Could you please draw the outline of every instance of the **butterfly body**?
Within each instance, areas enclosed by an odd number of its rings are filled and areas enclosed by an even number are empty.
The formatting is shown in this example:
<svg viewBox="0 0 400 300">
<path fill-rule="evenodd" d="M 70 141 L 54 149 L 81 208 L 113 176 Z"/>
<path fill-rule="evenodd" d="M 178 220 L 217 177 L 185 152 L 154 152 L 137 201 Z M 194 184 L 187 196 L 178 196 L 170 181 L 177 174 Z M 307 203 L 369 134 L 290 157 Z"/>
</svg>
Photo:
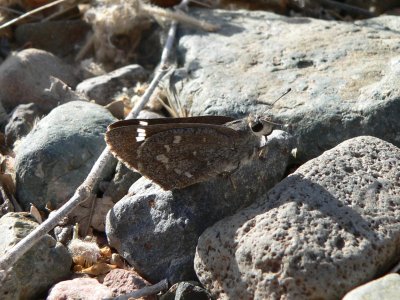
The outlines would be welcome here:
<svg viewBox="0 0 400 300">
<path fill-rule="evenodd" d="M 166 190 L 182 188 L 198 182 L 205 181 L 219 174 L 233 171 L 241 165 L 257 157 L 266 144 L 266 137 L 272 130 L 272 125 L 264 120 L 252 117 L 236 120 L 229 117 L 219 116 L 200 116 L 202 117 L 159 119 L 139 119 L 120 121 L 110 125 L 106 134 L 106 141 L 112 153 L 129 167 L 138 171 L 158 184 Z"/>
</svg>

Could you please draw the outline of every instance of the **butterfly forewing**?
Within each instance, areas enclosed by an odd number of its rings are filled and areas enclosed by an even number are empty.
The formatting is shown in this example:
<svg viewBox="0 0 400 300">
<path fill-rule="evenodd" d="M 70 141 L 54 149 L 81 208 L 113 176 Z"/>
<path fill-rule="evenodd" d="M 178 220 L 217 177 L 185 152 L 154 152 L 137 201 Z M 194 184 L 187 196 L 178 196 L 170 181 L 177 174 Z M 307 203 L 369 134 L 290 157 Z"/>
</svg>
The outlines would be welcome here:
<svg viewBox="0 0 400 300">
<path fill-rule="evenodd" d="M 148 126 L 166 124 L 186 123 L 187 124 L 195 123 L 208 124 L 221 125 L 234 120 L 235 119 L 230 117 L 224 116 L 202 116 L 198 117 L 176 118 L 167 118 L 145 119 L 136 119 L 124 120 L 116 122 L 112 124 L 107 128 L 110 130 L 121 127 L 130 126 Z"/>
<path fill-rule="evenodd" d="M 106 134 L 106 141 L 112 153 L 129 167 L 138 170 L 137 164 L 138 160 L 137 153 L 137 149 L 146 138 L 148 138 L 154 134 L 176 128 L 186 128 L 198 124 L 206 124 L 221 125 L 234 120 L 233 118 L 224 116 L 199 116 L 201 117 L 178 118 L 141 119 L 135 119 L 119 121 L 110 125 Z"/>
<path fill-rule="evenodd" d="M 110 130 L 110 126 L 105 136 L 106 142 L 111 152 L 120 160 L 130 168 L 137 170 L 137 162 L 138 164 L 137 155 L 137 150 L 141 143 L 137 141 L 137 127 L 133 126 L 123 126 L 125 127 L 120 127 Z"/>
<path fill-rule="evenodd" d="M 175 124 L 173 129 L 152 134 L 152 135 L 144 140 L 137 149 L 137 155 L 141 162 L 136 164 L 139 172 L 157 183 L 165 189 L 181 188 L 207 179 L 228 170 L 226 169 L 232 163 L 227 164 L 227 158 L 235 158 L 235 140 L 236 132 L 229 128 L 213 125 L 186 124 L 187 127 L 177 128 Z"/>
</svg>

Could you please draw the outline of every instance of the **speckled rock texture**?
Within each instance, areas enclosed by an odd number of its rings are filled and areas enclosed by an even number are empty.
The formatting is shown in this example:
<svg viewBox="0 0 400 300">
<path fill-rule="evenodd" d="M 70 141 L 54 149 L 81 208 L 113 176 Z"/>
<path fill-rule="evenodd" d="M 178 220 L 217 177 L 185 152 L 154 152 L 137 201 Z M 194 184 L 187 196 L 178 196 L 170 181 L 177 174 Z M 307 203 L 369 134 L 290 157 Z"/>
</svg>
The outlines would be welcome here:
<svg viewBox="0 0 400 300">
<path fill-rule="evenodd" d="M 396 16 L 382 16 L 361 21 L 349 22 L 324 21 L 310 18 L 288 17 L 260 11 L 250 11 L 198 10 L 199 18 L 222 26 L 216 33 L 206 33 L 191 29 L 183 30 L 178 45 L 178 58 L 180 69 L 173 73 L 171 83 L 186 109 L 194 115 L 214 114 L 242 117 L 250 113 L 272 115 L 277 122 L 289 125 L 290 131 L 299 141 L 297 159 L 302 162 L 319 155 L 323 152 L 352 137 L 363 135 L 372 135 L 400 146 L 400 89 L 397 78 L 400 71 L 400 58 L 398 54 L 400 46 L 400 19 Z M 289 87 L 293 91 L 273 104 Z"/>
<path fill-rule="evenodd" d="M 211 300 L 212 298 L 210 294 L 205 289 L 201 287 L 199 283 L 195 281 L 191 281 L 189 282 L 180 282 L 175 284 L 164 294 L 160 298 L 160 300 Z"/>
<path fill-rule="evenodd" d="M 90 78 L 83 81 L 76 86 L 76 91 L 85 95 L 89 99 L 94 100 L 101 105 L 106 105 L 113 101 L 118 92 L 122 92 L 123 88 L 135 86 L 138 82 L 142 82 L 146 81 L 148 74 L 144 68 L 138 65 L 127 65 L 127 66 L 117 69 L 104 75 Z"/>
<path fill-rule="evenodd" d="M 109 272 L 104 278 L 103 285 L 107 286 L 112 292 L 114 297 L 127 294 L 142 288 L 151 284 L 148 282 L 135 272 L 130 270 L 120 269 L 114 269 Z M 150 295 L 141 299 L 143 300 L 155 300 L 157 299 L 156 295 Z"/>
<path fill-rule="evenodd" d="M 172 191 L 166 191 L 146 178 L 142 178 L 135 182 L 129 191 L 128 195 L 122 199 L 112 208 L 107 216 L 106 225 L 106 232 L 110 246 L 114 247 L 135 269 L 152 282 L 157 282 L 167 277 L 170 283 L 196 279 L 193 268 L 193 260 L 198 237 L 205 229 L 224 217 L 234 214 L 238 210 L 249 205 L 280 181 L 286 169 L 290 151 L 294 145 L 291 136 L 282 131 L 276 130 L 268 137 L 266 159 L 257 159 L 248 164 L 242 166 L 228 178 L 227 176 L 218 176 L 210 180 Z"/>
<path fill-rule="evenodd" d="M 13 300 L 18 299 L 22 300 L 29 299 L 38 299 L 45 294 L 49 287 L 59 281 L 69 276 L 72 259 L 66 247 L 61 244 L 56 242 L 50 235 L 45 235 L 27 252 L 14 264 L 12 269 L 7 275 L 7 279 L 0 284 L 0 299 L 5 300 Z M 0 253 L 4 253 L 14 246 L 20 240 L 31 232 L 38 225 L 30 215 L 29 213 L 8 213 L 0 219 Z"/>
<path fill-rule="evenodd" d="M 393 273 L 373 281 L 365 284 L 349 292 L 345 296 L 342 300 L 374 300 L 378 299 L 385 300 L 398 300 L 400 296 L 400 275 L 396 273 Z"/>
<path fill-rule="evenodd" d="M 91 300 L 107 298 L 112 298 L 112 294 L 111 290 L 107 287 L 99 283 L 96 279 L 92 278 L 76 278 L 76 279 L 64 281 L 57 283 L 50 291 L 48 296 L 46 300 L 76 299 L 83 300 Z"/>
<path fill-rule="evenodd" d="M 21 104 L 16 107 L 12 112 L 5 129 L 6 143 L 8 146 L 12 146 L 15 141 L 20 139 L 24 136 L 27 135 L 34 125 L 34 123 L 42 117 L 43 113 L 36 104 L 32 103 L 26 104 Z"/>
<path fill-rule="evenodd" d="M 17 197 L 20 203 L 27 210 L 32 203 L 41 210 L 49 202 L 53 209 L 59 207 L 68 200 L 86 177 L 98 157 L 105 147 L 104 134 L 108 125 L 116 120 L 107 109 L 99 105 L 82 101 L 72 101 L 53 109 L 51 113 L 41 120 L 37 125 L 22 141 L 16 150 L 15 166 L 16 172 Z"/>
<path fill-rule="evenodd" d="M 30 103 L 35 103 L 43 110 L 47 112 L 61 103 L 67 102 L 68 97 L 64 97 L 60 98 L 60 93 L 55 92 L 53 86 L 55 81 L 61 81 L 64 85 L 73 88 L 77 85 L 77 78 L 74 76 L 72 67 L 65 64 L 58 58 L 52 54 L 42 50 L 32 48 L 26 49 L 10 56 L 0 65 L 0 101 L 6 110 L 10 111 L 19 104 Z"/>
<path fill-rule="evenodd" d="M 199 238 L 195 260 L 195 270 L 200 281 L 217 299 L 339 299 L 348 291 L 388 271 L 397 262 L 400 254 L 400 149 L 392 144 L 370 136 L 360 136 L 346 141 L 305 164 L 259 199 L 257 203 L 231 217 L 226 218 L 206 230 Z"/>
</svg>

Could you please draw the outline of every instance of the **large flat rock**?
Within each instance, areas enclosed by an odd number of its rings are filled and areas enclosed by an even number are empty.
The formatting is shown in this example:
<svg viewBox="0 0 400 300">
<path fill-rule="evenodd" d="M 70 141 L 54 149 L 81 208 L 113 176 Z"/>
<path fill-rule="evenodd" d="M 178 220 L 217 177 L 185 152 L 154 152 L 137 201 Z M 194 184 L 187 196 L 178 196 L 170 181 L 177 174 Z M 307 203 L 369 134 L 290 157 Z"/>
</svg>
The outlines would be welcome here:
<svg viewBox="0 0 400 300">
<path fill-rule="evenodd" d="M 399 37 L 400 19 L 395 16 L 384 16 L 352 23 L 319 20 L 308 18 L 290 18 L 260 11 L 206 11 L 197 12 L 200 18 L 220 25 L 221 29 L 214 33 L 206 33 L 195 30 L 184 30 L 178 44 L 179 70 L 172 75 L 171 85 L 176 91 L 185 108 L 194 115 L 212 114 L 242 117 L 250 113 L 271 115 L 279 122 L 286 124 L 299 141 L 297 158 L 303 162 L 318 155 L 345 140 L 360 135 L 373 135 L 400 146 L 400 117 L 400 89 L 397 78 L 400 71 Z M 275 104 L 272 103 L 289 88 L 293 90 Z"/>
</svg>

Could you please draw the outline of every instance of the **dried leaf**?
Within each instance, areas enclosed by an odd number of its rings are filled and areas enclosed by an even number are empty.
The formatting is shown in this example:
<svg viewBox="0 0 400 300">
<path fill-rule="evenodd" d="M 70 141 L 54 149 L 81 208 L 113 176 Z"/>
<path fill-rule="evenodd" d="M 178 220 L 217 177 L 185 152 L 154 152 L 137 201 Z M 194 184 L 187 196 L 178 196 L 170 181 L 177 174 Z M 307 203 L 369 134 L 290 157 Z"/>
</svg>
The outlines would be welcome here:
<svg viewBox="0 0 400 300">
<path fill-rule="evenodd" d="M 116 100 L 106 105 L 106 108 L 110 111 L 112 115 L 118 119 L 124 119 L 124 108 L 125 108 L 124 104 L 124 100 Z"/>
<path fill-rule="evenodd" d="M 110 247 L 109 246 L 105 246 L 100 249 L 100 254 L 103 258 L 107 258 L 110 259 L 112 255 L 112 252 Z"/>
<path fill-rule="evenodd" d="M 117 266 L 112 265 L 105 263 L 97 263 L 90 267 L 82 270 L 81 273 L 97 276 L 97 275 L 101 275 L 106 274 L 112 270 L 117 268 Z"/>
<path fill-rule="evenodd" d="M 43 221 L 42 217 L 38 209 L 31 203 L 30 206 L 30 213 L 35 219 L 40 225 Z"/>
</svg>

